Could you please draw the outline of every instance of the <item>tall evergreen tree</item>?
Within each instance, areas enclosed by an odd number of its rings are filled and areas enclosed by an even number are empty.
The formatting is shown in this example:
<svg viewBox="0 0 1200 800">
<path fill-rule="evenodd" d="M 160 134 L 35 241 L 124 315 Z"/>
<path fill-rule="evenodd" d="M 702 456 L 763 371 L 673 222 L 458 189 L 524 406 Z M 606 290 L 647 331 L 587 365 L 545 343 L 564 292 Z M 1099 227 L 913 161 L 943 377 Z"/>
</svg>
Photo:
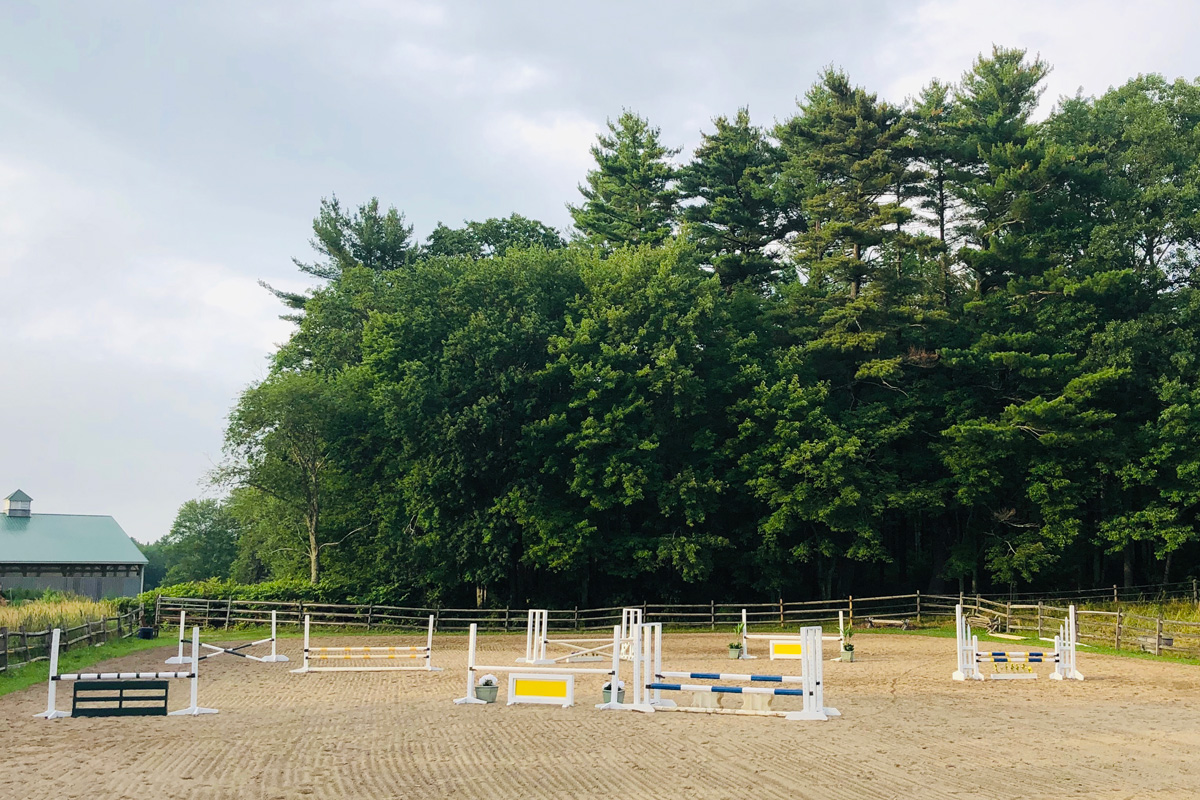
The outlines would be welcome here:
<svg viewBox="0 0 1200 800">
<path fill-rule="evenodd" d="M 829 68 L 807 94 L 799 115 L 777 127 L 777 133 L 787 158 L 785 168 L 793 183 L 810 186 L 804 205 L 810 228 L 795 239 L 795 257 L 808 269 L 811 280 L 830 282 L 854 299 L 879 265 L 882 244 L 894 238 L 894 224 L 907 218 L 911 213 L 888 194 L 893 191 L 901 167 L 891 151 L 905 133 L 900 109 L 853 85 L 845 73 Z"/>
<path fill-rule="evenodd" d="M 672 235 L 678 212 L 677 170 L 670 160 L 680 151 L 662 146 L 659 129 L 633 112 L 625 110 L 615 123 L 610 120 L 607 124 L 609 135 L 598 135 L 596 144 L 590 149 L 598 167 L 588 172 L 585 186 L 579 187 L 585 203 L 568 207 L 579 234 L 587 241 L 609 247 L 620 247 L 625 245 L 660 244 Z"/>
<path fill-rule="evenodd" d="M 748 109 L 739 109 L 733 121 L 721 115 L 713 120 L 715 132 L 705 134 L 690 163 L 681 170 L 679 185 L 682 198 L 701 201 L 684 207 L 683 218 L 691 224 L 700 251 L 708 260 L 726 288 L 741 283 L 760 287 L 771 279 L 780 250 L 769 248 L 798 227 L 797 220 L 783 215 L 776 188 L 781 154 L 761 129 L 751 124 Z"/>
</svg>

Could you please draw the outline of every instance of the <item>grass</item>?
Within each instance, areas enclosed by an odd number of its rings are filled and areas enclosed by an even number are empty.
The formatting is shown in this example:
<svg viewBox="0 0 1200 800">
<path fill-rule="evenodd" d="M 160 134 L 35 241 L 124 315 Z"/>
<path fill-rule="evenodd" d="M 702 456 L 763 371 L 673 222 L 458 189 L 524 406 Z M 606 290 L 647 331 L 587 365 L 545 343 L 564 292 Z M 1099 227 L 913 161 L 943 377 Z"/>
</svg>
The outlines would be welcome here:
<svg viewBox="0 0 1200 800">
<path fill-rule="evenodd" d="M 175 648 L 177 641 L 176 628 L 163 629 L 159 638 L 146 640 L 133 637 L 112 641 L 103 645 L 88 646 L 78 645 L 73 649 L 59 655 L 59 673 L 77 672 L 102 661 L 156 648 Z M 0 673 L 0 696 L 46 682 L 49 675 L 49 661 L 39 661 Z M 269 635 L 269 626 L 234 629 L 202 631 L 203 638 L 213 641 L 238 641 L 259 639 Z M 280 629 L 279 638 L 298 637 L 302 633 L 286 633 Z"/>
<path fill-rule="evenodd" d="M 55 627 L 74 627 L 89 621 L 96 621 L 104 617 L 116 617 L 119 612 L 117 603 L 113 601 L 95 601 L 78 598 L 63 598 L 26 601 L 0 607 L 0 626 L 15 630 L 22 628 L 31 631 L 46 630 Z"/>
<path fill-rule="evenodd" d="M 162 639 L 154 640 L 144 640 L 131 637 L 126 639 L 117 640 L 104 645 L 90 647 L 78 646 L 73 650 L 60 654 L 59 665 L 59 672 L 77 672 L 100 661 L 118 657 L 162 646 L 169 643 Z M 49 674 L 49 661 L 39 661 L 0 673 L 0 696 L 24 689 L 33 685 L 47 682 Z"/>
</svg>

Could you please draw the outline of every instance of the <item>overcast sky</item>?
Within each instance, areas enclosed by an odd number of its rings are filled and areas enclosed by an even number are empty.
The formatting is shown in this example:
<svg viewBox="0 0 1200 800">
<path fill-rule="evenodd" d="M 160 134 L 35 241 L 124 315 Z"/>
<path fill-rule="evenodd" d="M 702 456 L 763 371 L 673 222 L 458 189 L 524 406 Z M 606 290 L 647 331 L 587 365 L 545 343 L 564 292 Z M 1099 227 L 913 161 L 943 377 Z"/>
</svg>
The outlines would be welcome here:
<svg viewBox="0 0 1200 800">
<path fill-rule="evenodd" d="M 275 302 L 256 282 L 302 287 L 289 259 L 308 256 L 309 228 L 320 198 L 334 193 L 350 204 L 375 196 L 403 210 L 422 239 L 435 224 L 519 213 L 565 228 L 595 132 L 627 106 L 661 126 L 666 143 L 691 149 L 710 118 L 747 104 L 759 124 L 786 117 L 822 67 L 833 63 L 888 99 L 902 101 L 933 77 L 954 81 L 992 42 L 1037 51 L 1054 65 L 1044 106 L 1064 94 L 1097 94 L 1143 71 L 1193 78 L 1200 73 L 1194 38 L 1200 27 L 1200 4 L 1189 2 L 795 2 L 404 2 L 400 0 L 54 3 L 0 0 L 0 412 L 0 497 L 19 487 L 34 497 L 34 512 L 111 513 L 137 540 L 155 540 L 167 531 L 181 502 L 208 492 L 201 479 L 220 458 L 224 418 L 241 388 L 265 375 L 267 354 L 290 332 Z"/>
</svg>

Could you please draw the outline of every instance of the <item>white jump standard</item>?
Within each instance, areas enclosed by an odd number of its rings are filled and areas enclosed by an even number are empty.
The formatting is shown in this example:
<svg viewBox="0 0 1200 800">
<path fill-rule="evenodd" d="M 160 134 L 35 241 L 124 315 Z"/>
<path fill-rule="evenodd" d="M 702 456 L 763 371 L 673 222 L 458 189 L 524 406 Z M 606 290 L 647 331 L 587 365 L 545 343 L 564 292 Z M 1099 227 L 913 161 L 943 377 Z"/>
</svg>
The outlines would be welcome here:
<svg viewBox="0 0 1200 800">
<path fill-rule="evenodd" d="M 978 665 L 987 663 L 996 664 L 1022 664 L 1051 663 L 1055 666 L 1049 677 L 1053 680 L 1085 680 L 1083 676 L 1076 667 L 1076 646 L 1077 634 L 1075 605 L 1071 605 L 1058 633 L 1053 639 L 1054 651 L 981 651 L 977 636 L 972 633 L 961 605 L 956 605 L 956 637 L 958 668 L 951 676 L 956 681 L 975 680 L 1037 679 L 1037 675 L 1030 667 L 1028 672 L 998 673 L 985 676 Z"/>
<path fill-rule="evenodd" d="M 276 646 L 277 638 L 276 634 L 277 626 L 276 611 L 271 611 L 271 633 L 270 637 L 229 648 L 224 648 L 209 644 L 201 643 L 201 647 L 215 652 L 209 655 L 222 653 L 264 663 L 289 662 L 289 657 L 277 653 Z M 184 655 L 184 638 L 186 611 L 181 609 L 180 614 L 178 654 L 167 659 L 165 663 L 170 664 L 187 664 L 191 658 Z M 239 651 L 268 643 L 272 646 L 269 656 L 257 656 Z"/>
<path fill-rule="evenodd" d="M 304 627 L 303 667 L 290 671 L 297 674 L 315 672 L 371 672 L 394 671 L 441 671 L 441 667 L 432 666 L 432 649 L 435 620 L 434 615 L 429 615 L 428 622 L 426 644 L 422 646 L 346 646 L 342 647 L 310 646 L 310 616 L 305 615 Z M 418 666 L 312 666 L 309 661 L 344 660 L 366 661 L 373 660 L 402 660 L 406 659 L 422 660 L 425 664 Z"/>
<path fill-rule="evenodd" d="M 517 663 L 548 665 L 563 663 L 602 662 L 607 660 L 607 652 L 613 645 L 612 638 L 584 638 L 576 637 L 550 638 L 548 629 L 549 613 L 547 609 L 529 609 L 528 614 L 525 656 L 517 659 Z M 623 608 L 620 630 L 620 639 L 628 640 L 633 626 L 642 623 L 642 608 Z M 569 648 L 571 652 L 554 657 L 548 656 L 547 651 L 549 644 Z M 621 660 L 631 660 L 632 656 L 628 651 L 628 641 L 622 646 Z"/>
<path fill-rule="evenodd" d="M 826 720 L 841 713 L 823 705 L 823 674 L 821 629 L 817 627 L 802 628 L 800 634 L 802 676 L 666 671 L 662 669 L 661 658 L 662 623 L 638 625 L 632 646 L 634 652 L 633 701 L 628 704 L 607 704 L 603 707 L 642 711 L 669 710 L 699 713 L 782 717 L 789 720 Z M 669 683 L 667 678 L 755 683 L 798 684 L 798 688 Z M 791 696 L 802 698 L 802 711 L 777 711 L 769 709 L 771 698 L 779 696 Z M 692 692 L 696 706 L 678 706 L 675 702 L 661 698 L 662 691 Z M 719 700 L 722 694 L 734 694 L 743 696 L 743 707 L 739 709 L 721 708 Z"/>
<path fill-rule="evenodd" d="M 35 716 L 47 719 L 57 719 L 71 716 L 70 712 L 55 709 L 57 683 L 61 681 L 89 682 L 115 680 L 134 680 L 157 681 L 165 679 L 190 679 L 190 703 L 187 708 L 170 712 L 168 716 L 194 716 L 219 713 L 215 709 L 198 706 L 198 678 L 199 662 L 205 657 L 200 655 L 199 628 L 194 626 L 192 634 L 191 656 L 189 661 L 191 670 L 183 672 L 122 672 L 100 673 L 76 673 L 58 674 L 58 660 L 61 630 L 57 628 L 53 630 L 50 654 L 50 672 L 48 684 L 48 702 L 46 711 Z"/>
<path fill-rule="evenodd" d="M 497 672 L 509 674 L 507 705 L 526 703 L 556 705 L 569 708 L 574 702 L 575 677 L 579 675 L 605 675 L 616 687 L 621 661 L 620 653 L 623 642 L 620 626 L 614 626 L 613 635 L 609 642 L 611 664 L 609 668 L 595 668 L 537 665 L 516 667 L 497 665 L 481 665 L 477 663 L 477 624 L 471 623 L 469 630 L 467 666 L 467 692 L 465 696 L 454 700 L 455 704 L 482 704 L 486 702 L 476 696 L 476 672 Z M 615 690 L 611 695 L 618 696 Z"/>
<path fill-rule="evenodd" d="M 787 633 L 749 634 L 747 610 L 742 608 L 741 617 L 741 650 L 739 658 L 752 660 L 759 657 L 749 654 L 749 640 L 767 640 L 769 660 L 788 659 L 801 659 L 800 649 L 801 635 Z M 822 634 L 822 641 L 837 642 L 839 654 L 845 643 L 844 611 L 838 610 L 838 631 L 836 635 Z"/>
</svg>

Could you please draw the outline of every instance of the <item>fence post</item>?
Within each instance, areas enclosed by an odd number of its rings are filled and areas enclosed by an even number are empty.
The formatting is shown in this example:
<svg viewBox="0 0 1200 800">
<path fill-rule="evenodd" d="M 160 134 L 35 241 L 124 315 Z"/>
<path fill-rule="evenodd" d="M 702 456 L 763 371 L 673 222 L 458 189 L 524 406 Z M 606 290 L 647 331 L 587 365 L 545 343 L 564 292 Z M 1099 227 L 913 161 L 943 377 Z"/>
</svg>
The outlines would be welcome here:
<svg viewBox="0 0 1200 800">
<path fill-rule="evenodd" d="M 710 630 L 715 631 L 715 600 L 710 600 Z"/>
<path fill-rule="evenodd" d="M 510 610 L 507 606 L 504 610 L 504 631 L 507 633 L 509 630 L 510 614 Z"/>
<path fill-rule="evenodd" d="M 0 627 L 0 672 L 7 670 L 9 661 L 8 654 L 9 639 L 7 627 Z"/>
<path fill-rule="evenodd" d="M 1043 611 L 1042 601 L 1039 600 L 1037 610 L 1037 634 L 1039 639 L 1042 637 Z"/>
<path fill-rule="evenodd" d="M 232 607 L 233 599 L 231 594 L 227 601 L 226 617 L 225 620 L 224 627 L 226 630 L 230 627 L 232 612 Z"/>
<path fill-rule="evenodd" d="M 1118 586 L 1114 584 L 1112 588 L 1113 588 L 1113 603 L 1119 603 L 1118 590 Z"/>
<path fill-rule="evenodd" d="M 784 607 L 784 602 L 782 597 L 780 597 L 779 602 L 779 625 L 782 630 L 785 626 Z"/>
<path fill-rule="evenodd" d="M 434 610 L 434 631 L 437 632 L 438 630 L 440 618 L 440 609 L 436 608 Z"/>
<path fill-rule="evenodd" d="M 374 604 L 370 603 L 368 609 L 367 622 L 366 627 L 367 631 L 371 631 Z"/>
<path fill-rule="evenodd" d="M 919 590 L 917 590 L 916 595 L 916 621 L 919 626 L 921 622 L 921 594 Z"/>
<path fill-rule="evenodd" d="M 1163 636 L 1163 620 L 1162 611 L 1159 610 L 1156 621 L 1155 653 L 1156 657 L 1161 655 Z"/>
<path fill-rule="evenodd" d="M 964 600 L 964 595 L 963 591 L 960 590 L 958 605 L 962 606 L 965 605 Z"/>
<path fill-rule="evenodd" d="M 1012 604 L 1011 600 L 1007 601 L 1006 614 L 1006 618 L 1005 633 L 1011 633 L 1011 624 Z"/>
<path fill-rule="evenodd" d="M 30 661 L 29 654 L 28 633 L 23 624 L 19 626 L 19 632 L 21 640 L 21 647 L 24 653 L 25 659 L 26 661 Z"/>
<path fill-rule="evenodd" d="M 577 604 L 574 608 L 574 628 L 577 632 L 580 628 L 579 608 Z"/>
<path fill-rule="evenodd" d="M 1114 649 L 1119 652 L 1121 648 L 1122 618 L 1122 613 L 1120 608 L 1118 607 L 1116 614 L 1115 641 Z"/>
<path fill-rule="evenodd" d="M 1198 593 L 1198 583 L 1197 579 L 1192 579 L 1192 585 L 1193 603 L 1199 605 L 1200 605 L 1200 593 Z"/>
<path fill-rule="evenodd" d="M 854 622 L 854 615 L 853 596 L 848 594 L 848 608 L 849 626 L 853 628 Z"/>
</svg>

